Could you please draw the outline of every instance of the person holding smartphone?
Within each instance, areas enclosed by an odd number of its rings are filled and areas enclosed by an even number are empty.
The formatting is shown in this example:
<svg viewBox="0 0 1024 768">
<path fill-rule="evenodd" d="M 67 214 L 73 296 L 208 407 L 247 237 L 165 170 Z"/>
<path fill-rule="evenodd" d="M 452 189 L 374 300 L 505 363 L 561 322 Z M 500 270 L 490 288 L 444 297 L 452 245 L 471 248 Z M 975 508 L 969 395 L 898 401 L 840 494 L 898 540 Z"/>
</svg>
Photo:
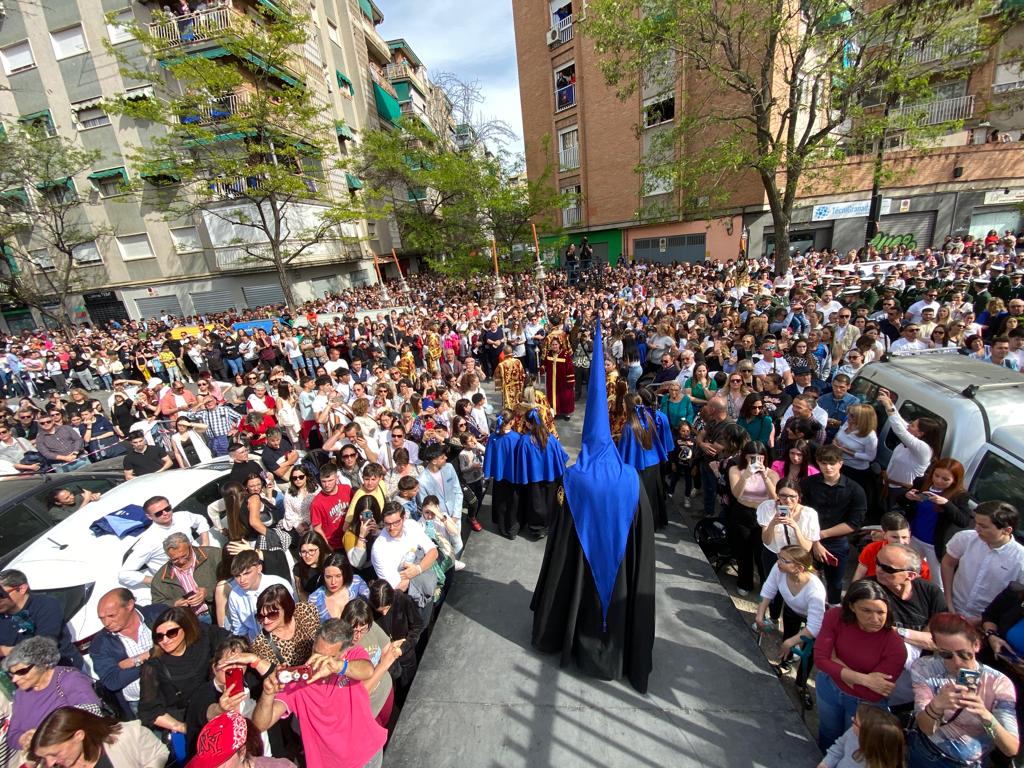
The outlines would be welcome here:
<svg viewBox="0 0 1024 768">
<path fill-rule="evenodd" d="M 775 499 L 778 475 L 767 466 L 767 447 L 761 442 L 747 442 L 741 450 L 737 463 L 728 470 L 729 489 L 732 499 L 726 511 L 727 526 L 732 544 L 733 554 L 737 561 L 737 593 L 745 597 L 753 588 L 753 575 L 755 566 L 763 584 L 767 572 L 759 550 L 763 549 L 761 542 L 761 528 L 758 522 L 756 511 L 761 504 Z"/>
</svg>

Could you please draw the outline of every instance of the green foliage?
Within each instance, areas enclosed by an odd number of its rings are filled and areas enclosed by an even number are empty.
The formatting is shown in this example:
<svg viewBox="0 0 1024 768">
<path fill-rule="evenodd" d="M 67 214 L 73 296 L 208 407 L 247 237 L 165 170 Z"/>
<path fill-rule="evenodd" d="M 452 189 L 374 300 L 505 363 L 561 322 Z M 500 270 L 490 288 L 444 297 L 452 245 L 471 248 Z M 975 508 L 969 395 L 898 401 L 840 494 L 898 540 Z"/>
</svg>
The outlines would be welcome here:
<svg viewBox="0 0 1024 768">
<path fill-rule="evenodd" d="M 533 256 L 525 254 L 521 246 L 533 244 L 531 220 L 554 207 L 562 207 L 565 197 L 552 189 L 548 175 L 529 181 L 523 179 L 522 161 L 504 155 L 492 156 L 478 148 L 459 151 L 439 140 L 417 120 L 401 120 L 396 130 L 367 132 L 352 163 L 353 170 L 365 183 L 366 216 L 373 218 L 394 215 L 405 251 L 424 255 L 434 269 L 459 278 L 492 271 L 491 239 L 497 243 L 502 272 L 519 272 L 533 265 Z"/>
<path fill-rule="evenodd" d="M 673 124 L 650 130 L 649 153 L 638 169 L 648 188 L 658 180 L 672 181 L 681 209 L 692 210 L 691 200 L 707 194 L 711 210 L 729 205 L 727 180 L 752 172 L 760 180 L 775 222 L 776 254 L 788 254 L 788 225 L 801 182 L 836 170 L 836 160 L 867 150 L 876 138 L 901 133 L 904 146 L 925 147 L 957 125 L 956 121 L 925 126 L 922 109 L 886 110 L 879 104 L 919 105 L 933 96 L 936 74 L 962 76 L 988 54 L 988 47 L 1004 33 L 1008 19 L 990 18 L 979 28 L 978 19 L 991 11 L 991 0 L 903 0 L 897 3 L 852 5 L 842 0 L 686 0 L 591 0 L 582 29 L 594 41 L 605 79 L 623 98 L 640 90 L 674 92 L 680 81 L 684 86 Z M 926 43 L 943 53 L 926 62 L 919 52 Z M 786 270 L 786 257 L 777 260 L 777 270 Z M 975 45 L 956 45 L 974 39 Z"/>
<path fill-rule="evenodd" d="M 273 264 L 289 304 L 293 299 L 287 270 L 299 257 L 358 250 L 352 239 L 344 236 L 339 226 L 358 217 L 337 164 L 337 141 L 328 105 L 316 95 L 316 72 L 307 69 L 302 51 L 307 37 L 308 16 L 287 11 L 284 3 L 257 5 L 262 17 L 259 23 L 226 8 L 195 16 L 191 28 L 166 13 L 155 12 L 153 25 L 131 28 L 141 47 L 131 50 L 107 47 L 118 57 L 123 77 L 152 85 L 154 98 L 112 99 L 104 105 L 109 111 L 160 126 L 162 134 L 133 149 L 130 158 L 142 177 L 132 185 L 137 196 L 156 196 L 168 220 L 188 219 L 202 212 L 239 234 L 226 244 L 243 250 L 248 261 Z"/>
<path fill-rule="evenodd" d="M 100 204 L 87 190 L 75 191 L 73 178 L 96 167 L 101 158 L 101 152 L 82 149 L 60 136 L 50 136 L 42 126 L 25 125 L 0 138 L 0 220 L 0 237 L 4 250 L 7 274 L 0 282 L 0 301 L 26 305 L 35 309 L 55 324 L 67 328 L 71 325 L 69 302 L 71 295 L 101 285 L 106 280 L 101 261 L 91 266 L 78 262 L 82 247 L 107 238 L 113 233 L 109 227 L 92 224 L 88 216 L 89 209 Z"/>
</svg>

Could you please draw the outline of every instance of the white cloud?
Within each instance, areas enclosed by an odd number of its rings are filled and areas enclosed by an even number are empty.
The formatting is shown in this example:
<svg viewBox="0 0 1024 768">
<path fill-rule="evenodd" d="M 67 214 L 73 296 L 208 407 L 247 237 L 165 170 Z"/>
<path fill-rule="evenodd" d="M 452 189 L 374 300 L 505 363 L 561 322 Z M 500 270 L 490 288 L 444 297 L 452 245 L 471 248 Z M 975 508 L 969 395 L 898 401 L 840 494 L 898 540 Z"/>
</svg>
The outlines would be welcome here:
<svg viewBox="0 0 1024 768">
<path fill-rule="evenodd" d="M 386 19 L 377 30 L 387 39 L 404 38 L 431 72 L 449 71 L 465 81 L 479 80 L 486 102 L 480 107 L 481 117 L 501 119 L 508 123 L 520 138 L 518 145 L 509 149 L 522 152 L 522 122 L 511 3 L 488 0 L 471 4 L 461 0 L 376 0 Z"/>
</svg>

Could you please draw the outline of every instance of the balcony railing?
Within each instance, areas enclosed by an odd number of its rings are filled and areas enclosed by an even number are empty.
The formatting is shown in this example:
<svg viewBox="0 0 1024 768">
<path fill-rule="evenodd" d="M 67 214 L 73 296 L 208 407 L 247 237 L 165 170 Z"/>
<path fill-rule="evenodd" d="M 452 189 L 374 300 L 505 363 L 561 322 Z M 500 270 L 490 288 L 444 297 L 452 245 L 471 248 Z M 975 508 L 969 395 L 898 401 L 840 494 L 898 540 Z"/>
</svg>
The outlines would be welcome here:
<svg viewBox="0 0 1024 768">
<path fill-rule="evenodd" d="M 576 105 L 575 93 L 575 83 L 571 83 L 560 88 L 556 89 L 555 102 L 556 100 L 555 111 L 558 112 L 572 107 Z"/>
<path fill-rule="evenodd" d="M 561 148 L 559 155 L 559 169 L 563 171 L 579 168 L 579 144 Z"/>
<path fill-rule="evenodd" d="M 582 216 L 582 211 L 580 206 L 576 206 L 574 207 L 562 209 L 562 215 L 563 227 L 569 227 L 577 225 L 580 223 Z"/>
<path fill-rule="evenodd" d="M 427 92 L 427 79 L 424 71 L 420 68 L 410 66 L 405 63 L 394 64 L 396 63 L 386 65 L 386 75 L 390 81 L 409 79 L 415 81 L 421 90 Z"/>
<path fill-rule="evenodd" d="M 965 96 L 945 99 L 898 107 L 892 111 L 893 116 L 915 115 L 922 114 L 921 124 L 930 125 L 971 118 L 974 113 L 975 96 L 970 94 Z"/>
<path fill-rule="evenodd" d="M 245 269 L 273 269 L 272 249 L 269 243 L 257 243 L 244 246 L 231 246 L 214 248 L 215 263 L 218 269 L 230 270 Z M 363 255 L 362 246 L 357 242 L 330 241 L 317 244 L 310 247 L 290 262 L 288 266 L 297 266 L 324 262 L 335 263 L 359 260 Z M 282 249 L 286 255 L 291 250 L 301 247 L 302 241 L 283 241 Z"/>
<path fill-rule="evenodd" d="M 910 53 L 910 57 L 915 63 L 924 64 L 946 59 L 952 59 L 966 54 L 975 49 L 978 31 L 974 28 L 973 32 L 965 33 L 962 39 L 948 41 L 936 44 L 927 43 L 922 41 L 915 44 Z"/>
<path fill-rule="evenodd" d="M 1024 89 L 1024 79 L 1016 81 L 996 84 L 994 84 L 992 89 L 994 94 L 1002 94 Z"/>
<path fill-rule="evenodd" d="M 558 32 L 558 38 L 559 44 L 565 44 L 573 39 L 573 16 L 570 14 L 564 18 L 560 19 L 556 25 Z"/>
<path fill-rule="evenodd" d="M 225 7 L 190 14 L 148 24 L 150 34 L 158 39 L 163 50 L 217 38 L 230 28 L 233 19 L 238 17 L 230 9 Z"/>
<path fill-rule="evenodd" d="M 243 92 L 229 94 L 211 104 L 198 107 L 193 114 L 179 116 L 179 123 L 184 124 L 203 124 L 214 123 L 228 118 L 237 113 L 240 106 L 248 101 L 248 94 Z"/>
<path fill-rule="evenodd" d="M 372 64 L 368 68 L 371 78 L 374 82 L 391 95 L 397 99 L 398 98 L 396 90 L 382 70 Z"/>
<path fill-rule="evenodd" d="M 262 194 L 259 190 L 263 185 L 265 180 L 257 175 L 243 177 L 215 179 L 208 182 L 209 189 L 217 199 L 235 199 L 246 196 L 258 197 Z M 339 183 L 331 179 L 320 178 L 310 175 L 296 175 L 295 177 L 308 191 L 311 197 L 322 197 L 330 199 L 342 199 L 342 188 Z M 347 187 L 344 191 L 347 196 Z"/>
</svg>

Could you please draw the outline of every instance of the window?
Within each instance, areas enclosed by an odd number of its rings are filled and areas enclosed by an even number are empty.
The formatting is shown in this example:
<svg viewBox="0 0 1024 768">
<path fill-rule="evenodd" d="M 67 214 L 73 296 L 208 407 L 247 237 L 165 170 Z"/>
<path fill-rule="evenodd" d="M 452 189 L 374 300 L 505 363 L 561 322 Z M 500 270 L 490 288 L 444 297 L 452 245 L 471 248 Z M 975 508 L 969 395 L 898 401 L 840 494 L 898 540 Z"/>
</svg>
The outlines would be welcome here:
<svg viewBox="0 0 1024 768">
<path fill-rule="evenodd" d="M 574 62 L 562 66 L 554 72 L 555 81 L 555 111 L 558 112 L 572 107 L 576 105 L 575 91 L 576 79 L 575 66 Z"/>
<path fill-rule="evenodd" d="M 134 235 L 120 236 L 116 238 L 123 260 L 128 261 L 155 257 L 146 232 Z"/>
<path fill-rule="evenodd" d="M 102 258 L 94 240 L 90 242 L 81 244 L 72 248 L 72 256 L 75 263 L 80 265 L 102 263 Z"/>
<path fill-rule="evenodd" d="M 1010 502 L 1020 510 L 1024 504 L 1024 471 L 1003 457 L 988 450 L 980 464 L 969 489 L 971 498 L 979 503 L 995 500 Z M 1018 523 L 1019 530 L 1023 523 Z"/>
<path fill-rule="evenodd" d="M 194 227 L 183 227 L 179 228 L 173 228 L 169 231 L 176 251 L 180 253 L 194 252 L 202 250 L 202 245 L 199 237 L 198 230 Z"/>
<path fill-rule="evenodd" d="M 98 107 L 92 107 L 83 109 L 75 110 L 73 105 L 72 109 L 79 131 L 110 125 L 111 122 L 109 116 Z"/>
<path fill-rule="evenodd" d="M 130 7 L 117 12 L 113 17 L 114 23 L 107 23 L 107 32 L 110 43 L 115 45 L 134 40 L 134 37 L 131 31 L 131 27 L 135 20 L 134 15 Z"/>
<path fill-rule="evenodd" d="M 127 193 L 125 187 L 129 182 L 128 176 L 125 168 L 122 166 L 94 172 L 89 174 L 88 178 L 93 184 L 95 189 L 99 191 L 102 197 L 111 197 Z"/>
<path fill-rule="evenodd" d="M 41 130 L 46 136 L 51 137 L 56 136 L 56 130 L 55 125 L 49 110 L 47 110 L 22 116 L 18 118 L 19 124 Z"/>
<path fill-rule="evenodd" d="M 580 164 L 579 155 L 579 140 L 578 127 L 574 126 L 559 132 L 559 169 L 562 171 L 570 170 L 579 168 Z"/>
<path fill-rule="evenodd" d="M 55 265 L 52 258 L 47 249 L 35 249 L 28 252 L 30 262 L 38 269 L 43 271 L 47 271 L 55 269 Z"/>
<path fill-rule="evenodd" d="M 32 68 L 36 66 L 29 42 L 26 40 L 0 49 L 0 59 L 2 61 L 5 74 L 9 75 Z"/>
<path fill-rule="evenodd" d="M 106 178 L 95 181 L 95 185 L 102 198 L 112 197 L 123 194 L 121 182 L 120 178 Z"/>
<path fill-rule="evenodd" d="M 341 44 L 337 25 L 328 20 L 328 38 L 337 46 L 341 47 Z"/>
<path fill-rule="evenodd" d="M 55 57 L 59 60 L 68 58 L 88 52 L 88 47 L 83 28 L 79 25 L 50 33 L 52 45 L 54 50 Z"/>
<path fill-rule="evenodd" d="M 672 179 L 663 175 L 662 173 L 649 173 L 644 174 L 643 190 L 645 196 L 651 196 L 670 193 L 674 188 Z"/>
<path fill-rule="evenodd" d="M 648 128 L 674 120 L 675 114 L 675 101 L 674 96 L 658 97 L 646 101 L 644 108 L 644 127 Z"/>
<path fill-rule="evenodd" d="M 581 220 L 581 207 L 579 197 L 581 190 L 579 184 L 568 187 L 561 188 L 561 193 L 572 195 L 574 198 L 571 203 L 562 209 L 562 218 L 564 227 L 574 226 L 579 224 Z"/>
</svg>

